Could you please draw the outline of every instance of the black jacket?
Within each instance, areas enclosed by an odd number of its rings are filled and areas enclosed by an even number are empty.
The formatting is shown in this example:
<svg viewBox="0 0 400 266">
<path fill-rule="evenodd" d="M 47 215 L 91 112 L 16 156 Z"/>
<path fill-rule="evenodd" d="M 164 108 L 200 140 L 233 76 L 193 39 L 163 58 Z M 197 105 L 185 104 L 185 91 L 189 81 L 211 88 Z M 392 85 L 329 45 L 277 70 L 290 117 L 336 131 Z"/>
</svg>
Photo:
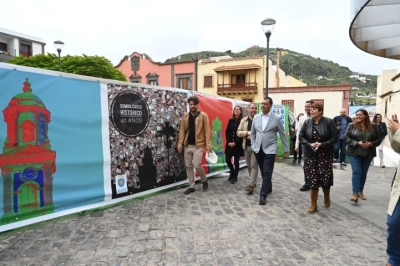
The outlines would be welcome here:
<svg viewBox="0 0 400 266">
<path fill-rule="evenodd" d="M 344 140 L 348 146 L 347 149 L 347 154 L 350 156 L 357 156 L 356 154 L 357 144 L 359 140 L 358 137 L 359 131 L 355 128 L 353 123 L 350 123 L 347 128 L 346 131 Z M 371 141 L 371 142 L 373 146 L 367 149 L 368 153 L 368 157 L 372 158 L 376 156 L 376 147 L 380 145 L 382 141 L 382 138 L 380 132 L 378 128 L 375 124 L 372 124 Z"/>
<path fill-rule="evenodd" d="M 321 139 L 320 141 L 321 145 L 319 149 L 323 149 L 330 153 L 334 153 L 334 146 L 338 139 L 339 133 L 335 124 L 332 119 L 325 117 L 321 117 L 321 118 L 318 124 L 315 124 L 315 127 Z M 299 139 L 300 143 L 305 145 L 305 149 L 303 153 L 307 158 L 312 152 L 310 145 L 314 142 L 312 136 L 312 129 L 314 121 L 312 118 L 305 120 L 305 121 L 302 127 L 299 135 Z"/>
<path fill-rule="evenodd" d="M 381 135 L 382 139 L 384 139 L 388 133 L 387 131 L 387 127 L 385 123 L 383 122 L 382 122 L 378 125 L 377 123 L 376 125 L 378 128 Z"/>
</svg>

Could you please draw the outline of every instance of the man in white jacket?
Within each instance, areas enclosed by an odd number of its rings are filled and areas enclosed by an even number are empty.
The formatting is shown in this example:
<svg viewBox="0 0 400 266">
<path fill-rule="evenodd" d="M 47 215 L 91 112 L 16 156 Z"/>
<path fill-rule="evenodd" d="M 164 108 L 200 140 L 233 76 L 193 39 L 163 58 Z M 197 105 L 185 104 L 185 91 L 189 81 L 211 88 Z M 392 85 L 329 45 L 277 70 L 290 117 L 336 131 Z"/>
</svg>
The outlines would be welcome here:
<svg viewBox="0 0 400 266">
<path fill-rule="evenodd" d="M 387 230 L 388 234 L 387 241 L 387 253 L 389 257 L 386 266 L 393 266 L 400 265 L 400 206 L 399 202 L 400 192 L 400 165 L 399 163 L 392 185 L 391 195 L 388 209 L 387 222 Z M 400 153 L 400 126 L 399 121 L 396 115 L 392 115 L 392 119 L 388 119 L 389 139 L 391 146 L 395 152 Z"/>
</svg>

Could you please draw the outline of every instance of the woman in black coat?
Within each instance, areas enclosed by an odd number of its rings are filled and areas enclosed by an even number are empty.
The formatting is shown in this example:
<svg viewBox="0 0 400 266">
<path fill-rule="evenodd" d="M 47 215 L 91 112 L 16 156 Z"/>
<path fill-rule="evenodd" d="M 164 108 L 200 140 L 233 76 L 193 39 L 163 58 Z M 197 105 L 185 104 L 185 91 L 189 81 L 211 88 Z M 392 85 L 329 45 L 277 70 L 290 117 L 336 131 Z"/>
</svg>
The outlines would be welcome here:
<svg viewBox="0 0 400 266">
<path fill-rule="evenodd" d="M 314 213 L 317 209 L 317 203 L 319 187 L 322 187 L 324 195 L 324 204 L 327 209 L 330 205 L 330 187 L 333 186 L 333 160 L 334 146 L 338 139 L 339 135 L 335 124 L 332 119 L 322 116 L 323 112 L 323 104 L 315 102 L 311 104 L 310 118 L 305 121 L 300 131 L 299 138 L 301 144 L 305 145 L 305 150 L 303 151 L 304 161 L 304 172 L 306 180 L 306 184 L 310 189 L 311 204 L 308 210 L 309 213 Z"/>
<path fill-rule="evenodd" d="M 243 139 L 237 136 L 237 131 L 241 120 L 243 116 L 242 111 L 242 107 L 238 106 L 235 106 L 233 111 L 232 118 L 228 122 L 225 133 L 226 141 L 225 153 L 226 157 L 226 162 L 230 170 L 230 175 L 228 181 L 233 184 L 237 182 L 237 180 L 239 169 L 239 159 L 244 156 L 244 151 L 242 145 Z M 234 159 L 234 168 L 232 162 L 232 156 Z"/>
<path fill-rule="evenodd" d="M 378 128 L 380 132 L 382 140 L 381 144 L 378 147 L 380 163 L 380 167 L 382 168 L 386 168 L 385 167 L 383 160 L 383 146 L 384 142 L 383 141 L 387 134 L 388 134 L 387 129 L 386 123 L 382 122 L 382 118 L 381 114 L 377 113 L 376 113 L 372 121 L 372 123 L 376 125 Z M 371 162 L 371 165 L 373 165 L 373 159 Z"/>
</svg>

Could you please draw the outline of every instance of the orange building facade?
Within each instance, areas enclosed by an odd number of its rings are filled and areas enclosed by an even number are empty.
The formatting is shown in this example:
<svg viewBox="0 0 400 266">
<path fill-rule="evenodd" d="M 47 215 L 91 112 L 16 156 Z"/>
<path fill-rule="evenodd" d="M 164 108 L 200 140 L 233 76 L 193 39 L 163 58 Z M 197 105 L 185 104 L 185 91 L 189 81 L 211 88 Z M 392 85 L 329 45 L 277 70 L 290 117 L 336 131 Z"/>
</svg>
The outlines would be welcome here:
<svg viewBox="0 0 400 266">
<path fill-rule="evenodd" d="M 129 56 L 125 56 L 116 67 L 118 69 L 124 73 L 128 82 L 169 87 L 191 90 L 197 90 L 197 63 L 195 60 L 191 61 L 183 61 L 162 63 L 153 61 L 147 54 L 135 52 Z"/>
</svg>

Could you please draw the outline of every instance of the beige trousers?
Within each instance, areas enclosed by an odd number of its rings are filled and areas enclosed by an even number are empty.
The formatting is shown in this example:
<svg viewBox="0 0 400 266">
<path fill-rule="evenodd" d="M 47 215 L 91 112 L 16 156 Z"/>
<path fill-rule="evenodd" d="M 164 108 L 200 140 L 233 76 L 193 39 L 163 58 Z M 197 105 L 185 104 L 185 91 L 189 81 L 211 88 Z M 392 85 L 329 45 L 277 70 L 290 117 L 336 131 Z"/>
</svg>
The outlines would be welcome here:
<svg viewBox="0 0 400 266">
<path fill-rule="evenodd" d="M 245 151 L 245 155 L 248 173 L 250 178 L 250 183 L 248 184 L 254 188 L 256 187 L 258 171 L 258 164 L 254 153 L 250 146 L 246 146 Z"/>
<path fill-rule="evenodd" d="M 189 180 L 190 188 L 194 188 L 195 186 L 195 177 L 193 167 L 199 174 L 202 182 L 208 181 L 207 180 L 206 175 L 204 170 L 202 166 L 202 160 L 203 152 L 204 148 L 198 148 L 197 149 L 195 145 L 188 145 L 184 150 L 184 157 L 186 168 L 186 170 L 187 176 Z"/>
</svg>

